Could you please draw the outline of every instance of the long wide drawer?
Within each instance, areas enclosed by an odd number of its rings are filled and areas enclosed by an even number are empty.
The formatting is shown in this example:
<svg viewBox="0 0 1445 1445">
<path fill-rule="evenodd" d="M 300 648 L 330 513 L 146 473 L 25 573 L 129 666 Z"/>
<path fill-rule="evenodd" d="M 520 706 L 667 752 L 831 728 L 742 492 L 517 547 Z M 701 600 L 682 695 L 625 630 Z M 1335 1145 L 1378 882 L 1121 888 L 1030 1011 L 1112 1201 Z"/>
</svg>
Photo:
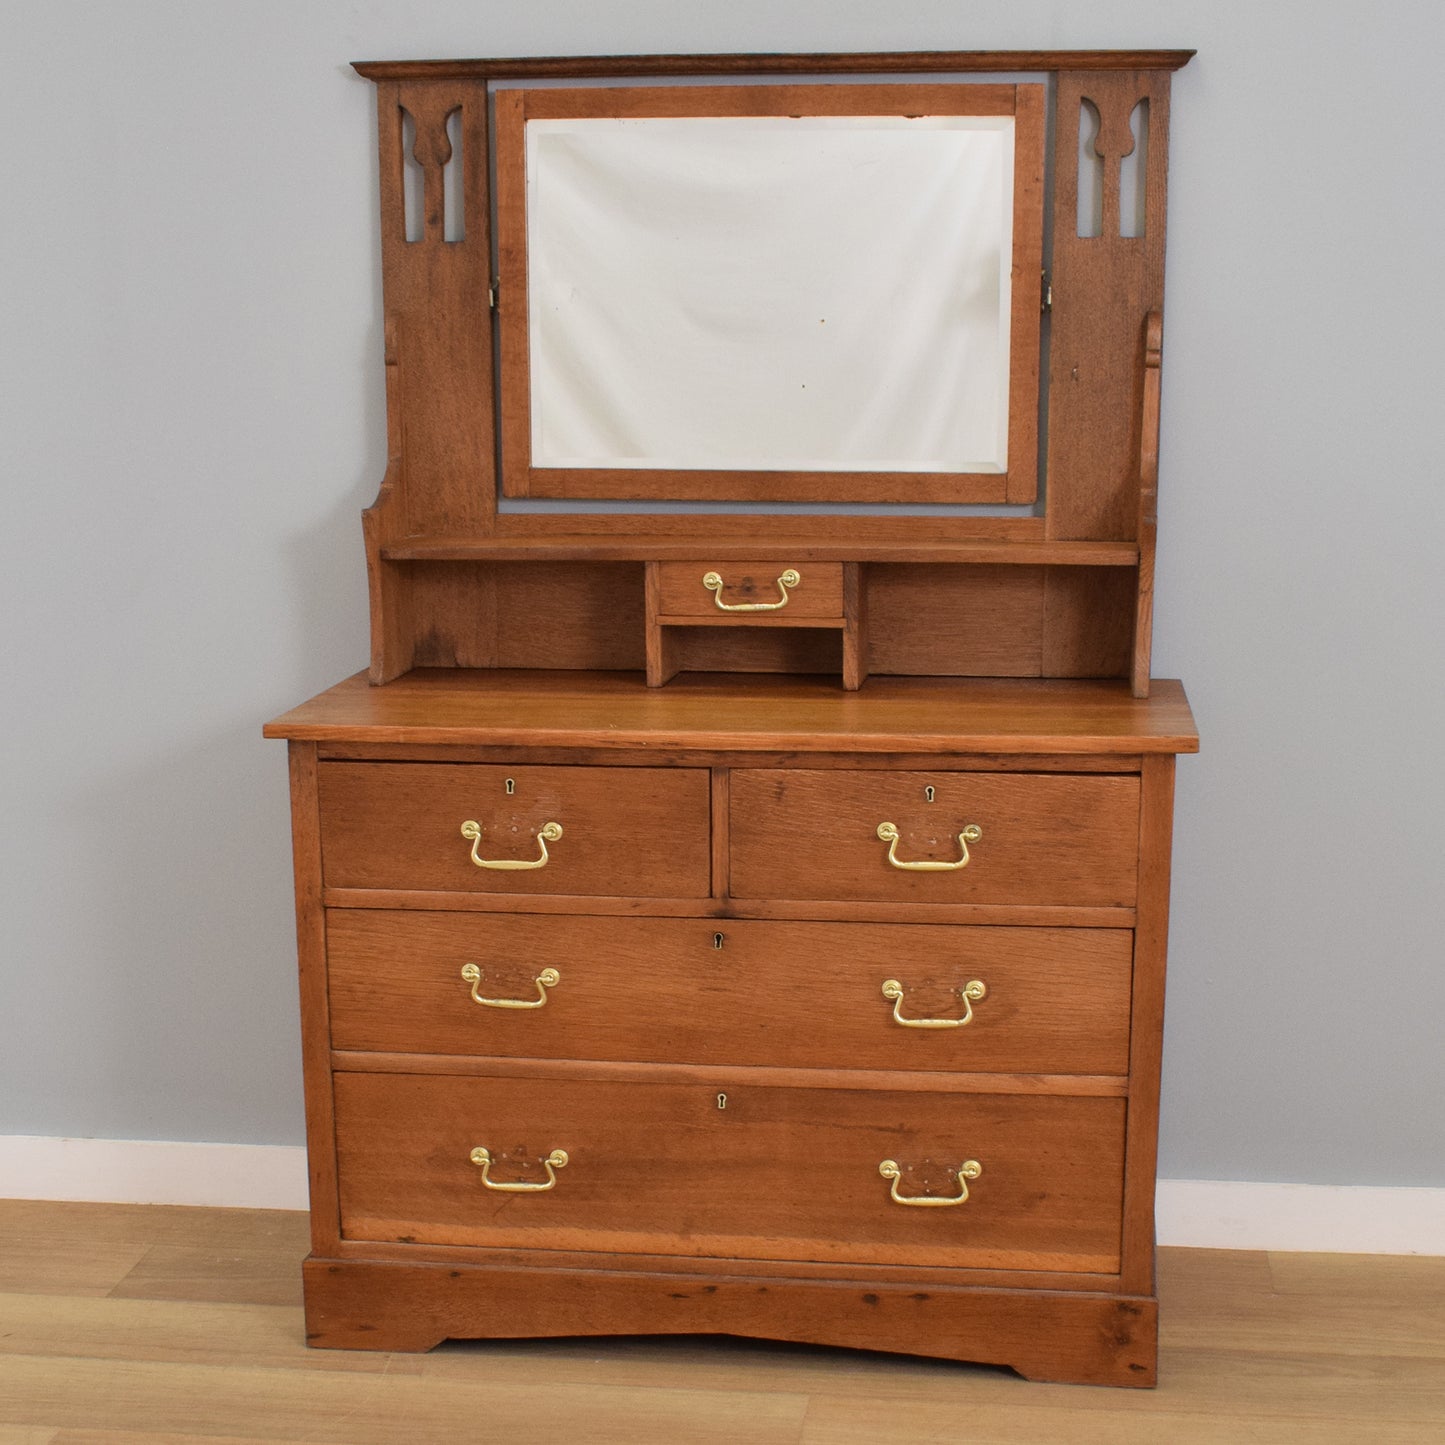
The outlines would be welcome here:
<svg viewBox="0 0 1445 1445">
<path fill-rule="evenodd" d="M 1123 1075 L 1127 1071 L 1132 937 L 1129 931 L 451 913 L 391 910 L 331 910 L 327 917 L 332 1043 L 336 1049 L 645 1062 Z"/>
<path fill-rule="evenodd" d="M 735 770 L 730 781 L 730 892 L 739 899 L 869 900 L 891 902 L 1066 906 L 1132 906 L 1136 898 L 1140 786 L 1135 776 L 862 770 Z"/>
<path fill-rule="evenodd" d="M 1006 1269 L 1116 1272 L 1119 1264 L 1124 1138 L 1123 1099 L 959 1094 L 751 1086 L 740 1072 L 720 1072 L 716 1087 L 682 1085 L 592 1077 L 581 1067 L 567 1076 L 499 1077 L 339 1073 L 334 1078 L 342 1234 L 349 1239 L 460 1245 Z"/>
<path fill-rule="evenodd" d="M 561 766 L 509 767 L 474 764 L 327 762 L 320 765 L 320 813 L 324 881 L 329 887 L 703 898 L 710 892 L 710 795 L 708 770 Z"/>
</svg>

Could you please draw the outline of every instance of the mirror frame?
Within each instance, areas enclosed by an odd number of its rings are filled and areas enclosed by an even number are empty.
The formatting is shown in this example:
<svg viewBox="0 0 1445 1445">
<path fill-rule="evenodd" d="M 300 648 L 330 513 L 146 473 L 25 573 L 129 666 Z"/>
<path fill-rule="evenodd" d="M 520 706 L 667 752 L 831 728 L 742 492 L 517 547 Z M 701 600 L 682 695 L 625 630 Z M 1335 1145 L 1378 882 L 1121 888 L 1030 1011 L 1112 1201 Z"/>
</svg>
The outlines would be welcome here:
<svg viewBox="0 0 1445 1445">
<path fill-rule="evenodd" d="M 559 87 L 500 89 L 494 95 L 498 269 L 500 492 L 506 498 L 613 499 L 654 501 L 1029 504 L 1037 497 L 1045 128 L 1044 85 L 1035 83 L 791 84 L 776 85 Z M 798 115 L 1005 116 L 1014 117 L 1013 238 L 1011 269 L 1007 472 L 790 470 L 532 466 L 526 205 L 525 126 L 534 119 L 790 116 Z"/>
</svg>

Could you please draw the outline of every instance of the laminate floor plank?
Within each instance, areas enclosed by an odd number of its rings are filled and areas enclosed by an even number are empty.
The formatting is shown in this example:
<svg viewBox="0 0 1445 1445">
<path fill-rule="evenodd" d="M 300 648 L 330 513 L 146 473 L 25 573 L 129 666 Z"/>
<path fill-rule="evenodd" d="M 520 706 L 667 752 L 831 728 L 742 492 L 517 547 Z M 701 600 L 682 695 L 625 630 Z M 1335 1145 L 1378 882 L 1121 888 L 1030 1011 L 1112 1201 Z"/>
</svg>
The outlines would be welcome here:
<svg viewBox="0 0 1445 1445">
<path fill-rule="evenodd" d="M 270 1445 L 266 1437 L 251 1435 L 206 1435 L 200 1438 L 194 1434 L 158 1434 L 150 1431 L 104 1430 L 62 1430 L 49 1437 L 50 1445 L 194 1445 L 198 1439 L 204 1439 L 205 1445 Z M 292 1441 L 287 1445 L 320 1445 L 320 1442 Z"/>
<path fill-rule="evenodd" d="M 146 1253 L 145 1245 L 80 1239 L 53 1242 L 0 1233 L 0 1290 L 19 1290 L 29 1293 L 44 1292 L 81 1297 L 105 1297 L 137 1266 Z"/>
<path fill-rule="evenodd" d="M 0 1199 L 0 1241 L 19 1234 L 34 1240 L 83 1237 L 94 1241 L 216 1249 L 219 1241 L 229 1248 L 273 1250 L 293 1245 L 303 1256 L 309 1247 L 309 1216 L 299 1211 L 213 1208 L 163 1205 L 129 1205 Z"/>
<path fill-rule="evenodd" d="M 472 1382 L 424 1380 L 413 1376 L 83 1359 L 60 1360 L 15 1356 L 7 1363 L 7 1398 L 0 1398 L 0 1416 L 15 1425 L 49 1424 L 61 1429 L 109 1428 L 136 1433 L 190 1435 L 197 1439 L 242 1432 L 261 1441 L 305 1442 L 309 1445 L 394 1445 L 481 1439 L 549 1440 L 575 1438 L 630 1445 L 643 1438 L 712 1445 L 797 1445 L 808 1397 L 756 1392 L 712 1392 L 672 1388 L 663 1380 L 650 1389 L 609 1386 L 520 1386 L 488 1376 Z"/>
<path fill-rule="evenodd" d="M 1161 1340 L 1168 1345 L 1268 1351 L 1286 1340 L 1294 1353 L 1445 1359 L 1445 1258 L 1405 1256 L 1366 1256 L 1161 1250 L 1160 1285 L 1176 1306 L 1161 1316 Z"/>
<path fill-rule="evenodd" d="M 1438 1445 L 1445 1440 L 1445 1260 L 1166 1250 L 1160 1252 L 1161 1384 L 1155 1392 L 1031 1384 L 1004 1369 L 718 1336 L 449 1342 L 425 1356 L 306 1349 L 297 1283 L 308 1240 L 304 1214 L 0 1201 L 0 1445 L 337 1445 L 563 1439 L 595 1445 L 892 1445 L 965 1440 L 975 1445 Z"/>
<path fill-rule="evenodd" d="M 1409 1426 L 1383 1426 L 1362 1434 L 1357 1426 L 1292 1421 L 1273 1416 L 1220 1415 L 1204 1411 L 1165 1410 L 1134 1416 L 1125 1410 L 1073 1414 L 1020 1405 L 1012 1407 L 957 1405 L 950 1410 L 937 1405 L 887 1409 L 857 1409 L 838 1401 L 815 1401 L 805 1422 L 802 1445 L 992 1445 L 1366 1445 L 1439 1445 L 1440 1435 Z"/>
<path fill-rule="evenodd" d="M 17 1354 L 41 1357 L 188 1364 L 243 1364 L 273 1368 L 385 1374 L 419 1374 L 423 1356 L 405 1356 L 363 1351 L 317 1351 L 304 1347 L 300 1308 L 149 1300 L 72 1298 L 60 1295 L 0 1293 L 0 1357 Z"/>
<path fill-rule="evenodd" d="M 295 1259 L 273 1249 L 218 1249 L 184 1245 L 159 1244 L 151 1246 L 111 1291 L 112 1296 L 144 1299 L 205 1301 L 222 1298 L 230 1302 L 263 1305 L 300 1305 L 302 1301 L 301 1279 Z"/>
<path fill-rule="evenodd" d="M 51 1445 L 193 1445 L 200 1439 L 204 1439 L 206 1445 L 267 1445 L 266 1435 L 156 1435 L 155 1431 L 57 1431 L 51 1438 Z M 321 1445 L 320 1441 L 291 1441 L 288 1445 Z"/>
</svg>

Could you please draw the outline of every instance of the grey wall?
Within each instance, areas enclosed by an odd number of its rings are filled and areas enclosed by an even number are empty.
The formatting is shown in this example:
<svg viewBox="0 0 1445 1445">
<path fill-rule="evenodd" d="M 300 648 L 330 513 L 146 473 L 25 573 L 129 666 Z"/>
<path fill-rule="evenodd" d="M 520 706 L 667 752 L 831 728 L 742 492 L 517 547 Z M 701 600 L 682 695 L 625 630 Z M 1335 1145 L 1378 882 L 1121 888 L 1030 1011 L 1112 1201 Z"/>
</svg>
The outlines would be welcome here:
<svg viewBox="0 0 1445 1445">
<path fill-rule="evenodd" d="M 1436 335 L 1445 312 L 1437 238 L 1445 221 L 1438 159 L 1445 104 L 1436 74 L 1445 18 L 1417 0 L 1279 4 L 1117 0 L 1086 6 L 1027 0 L 744 0 L 684 7 L 671 0 L 485 0 L 15 3 L 7 7 L 0 157 L 0 480 L 4 502 L 0 979 L 0 1132 L 292 1144 L 301 1139 L 283 748 L 259 740 L 260 722 L 364 664 L 366 608 L 358 515 L 384 467 L 371 87 L 344 66 L 356 57 L 686 50 L 1197 46 L 1202 54 L 1176 79 L 1156 672 L 1187 679 L 1206 750 L 1181 764 L 1162 1172 L 1178 1177 L 1445 1185 L 1445 951 L 1439 852 L 1442 788 L 1442 502 Z"/>
</svg>

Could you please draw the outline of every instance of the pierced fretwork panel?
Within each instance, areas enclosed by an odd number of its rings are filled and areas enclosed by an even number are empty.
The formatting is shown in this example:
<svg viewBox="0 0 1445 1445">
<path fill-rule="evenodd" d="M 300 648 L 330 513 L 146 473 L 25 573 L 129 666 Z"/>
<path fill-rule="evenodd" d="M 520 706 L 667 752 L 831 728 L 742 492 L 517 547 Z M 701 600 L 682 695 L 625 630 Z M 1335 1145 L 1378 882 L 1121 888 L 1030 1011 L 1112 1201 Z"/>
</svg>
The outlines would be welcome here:
<svg viewBox="0 0 1445 1445">
<path fill-rule="evenodd" d="M 371 550 L 418 529 L 463 536 L 489 532 L 494 512 L 491 337 L 488 323 L 491 276 L 488 201 L 486 85 L 482 80 L 449 76 L 382 82 L 377 91 L 382 257 L 386 310 L 389 482 L 367 515 Z M 395 581 L 376 558 L 378 589 Z"/>
<path fill-rule="evenodd" d="M 394 182 L 398 199 L 402 234 L 408 243 L 431 241 L 457 243 L 465 240 L 467 230 L 466 161 L 464 154 L 465 113 L 461 99 L 451 95 L 430 95 L 415 87 L 395 109 Z"/>
<path fill-rule="evenodd" d="M 1138 527 L 1140 382 L 1144 317 L 1162 306 L 1169 74 L 1156 71 L 1061 71 L 1057 99 L 1055 227 L 1052 262 L 1048 534 L 1053 539 L 1134 538 Z"/>
</svg>

